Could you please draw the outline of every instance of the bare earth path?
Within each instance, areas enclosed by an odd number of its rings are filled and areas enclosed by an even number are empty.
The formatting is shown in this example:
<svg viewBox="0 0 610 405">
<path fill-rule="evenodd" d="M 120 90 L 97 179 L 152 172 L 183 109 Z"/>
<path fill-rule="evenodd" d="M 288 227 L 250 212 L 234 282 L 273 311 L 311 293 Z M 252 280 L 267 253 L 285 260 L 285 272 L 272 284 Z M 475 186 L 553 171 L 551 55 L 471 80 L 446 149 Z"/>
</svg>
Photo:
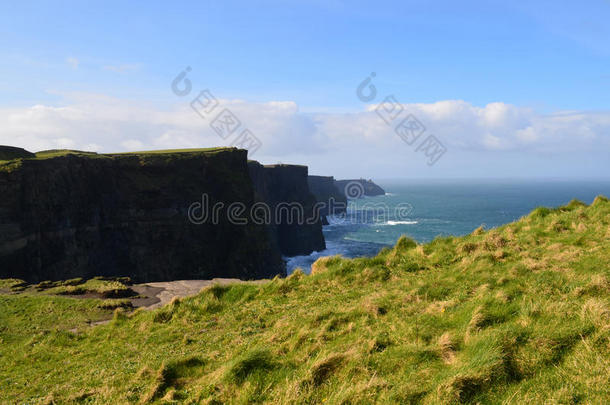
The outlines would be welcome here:
<svg viewBox="0 0 610 405">
<path fill-rule="evenodd" d="M 153 309 L 158 308 L 167 304 L 175 297 L 184 297 L 196 295 L 204 288 L 215 284 L 226 285 L 237 283 L 260 283 L 266 280 L 249 281 L 245 281 L 237 279 L 216 278 L 211 280 L 180 280 L 165 282 L 156 282 L 137 284 L 129 287 L 141 296 L 145 296 L 147 298 L 136 298 L 132 300 L 133 307 L 144 307 L 147 309 Z"/>
<path fill-rule="evenodd" d="M 131 300 L 133 307 L 137 308 L 141 307 L 150 310 L 161 307 L 169 303 L 175 297 L 186 297 L 198 294 L 202 288 L 214 285 L 214 284 L 225 285 L 240 283 L 251 283 L 258 284 L 269 280 L 246 281 L 238 279 L 217 278 L 209 280 L 180 280 L 164 282 L 153 282 L 138 284 L 129 287 L 140 296 Z M 110 318 L 91 322 L 91 326 L 101 325 L 109 323 Z M 76 328 L 70 331 L 77 332 Z"/>
</svg>

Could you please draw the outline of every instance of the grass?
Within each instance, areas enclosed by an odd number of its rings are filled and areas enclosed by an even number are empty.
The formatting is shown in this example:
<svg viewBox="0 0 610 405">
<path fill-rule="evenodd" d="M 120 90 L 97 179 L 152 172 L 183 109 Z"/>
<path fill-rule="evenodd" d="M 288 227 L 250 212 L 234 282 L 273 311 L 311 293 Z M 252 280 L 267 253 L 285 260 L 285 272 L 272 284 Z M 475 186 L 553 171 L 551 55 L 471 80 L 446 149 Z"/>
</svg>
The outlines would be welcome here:
<svg viewBox="0 0 610 405">
<path fill-rule="evenodd" d="M 77 295 L 91 293 L 95 293 L 107 298 L 118 298 L 133 295 L 133 291 L 121 281 L 111 279 L 107 280 L 98 278 L 94 278 L 86 281 L 79 279 L 70 280 L 62 282 L 45 282 L 37 284 L 34 287 L 41 290 L 45 290 L 46 293 L 60 295 Z"/>
<path fill-rule="evenodd" d="M 167 155 L 167 157 L 177 157 L 190 154 L 201 153 L 208 155 L 214 154 L 232 149 L 229 147 L 211 147 L 209 148 L 177 149 L 159 150 L 117 153 L 100 153 L 75 150 L 61 149 L 48 150 L 37 152 L 31 157 L 25 157 L 8 159 L 8 155 L 4 156 L 0 160 L 0 171 L 11 172 L 21 167 L 24 160 L 46 160 L 71 155 L 95 159 L 110 159 L 116 157 L 135 155 L 144 158 L 158 157 L 158 155 Z"/>
<path fill-rule="evenodd" d="M 0 279 L 0 289 L 9 289 L 13 290 L 21 287 L 26 284 L 23 280 L 17 279 Z"/>
<path fill-rule="evenodd" d="M 33 154 L 21 148 L 8 146 L 0 145 L 0 161 L 5 161 L 33 156 Z"/>
<path fill-rule="evenodd" d="M 136 294 L 130 288 L 131 280 L 127 277 L 112 277 L 108 278 L 102 277 L 96 277 L 92 279 L 85 280 L 78 278 L 60 281 L 45 281 L 31 285 L 20 279 L 4 279 L 0 280 L 0 291 L 11 292 L 40 292 L 45 294 L 60 295 L 76 295 L 91 294 L 104 298 L 119 298 L 132 296 Z"/>
<path fill-rule="evenodd" d="M 96 157 L 99 155 L 95 152 L 90 152 L 77 150 L 61 149 L 55 149 L 51 150 L 47 150 L 38 152 L 35 153 L 36 159 L 46 159 L 63 156 L 70 155 L 76 155 L 90 157 Z"/>
<path fill-rule="evenodd" d="M 110 324 L 87 328 L 87 321 L 108 311 L 100 301 L 30 293 L 0 295 L 0 402 L 9 403 L 293 403 L 509 403 L 607 403 L 610 397 L 610 202 L 601 196 L 589 206 L 576 202 L 554 209 L 538 209 L 517 222 L 489 230 L 479 229 L 465 237 L 439 238 L 423 246 L 406 238 L 372 258 L 345 259 L 336 256 L 317 261 L 310 276 L 298 271 L 284 279 L 276 278 L 260 285 L 246 284 L 208 287 L 195 297 L 181 299 L 157 310 L 128 312 L 118 307 Z"/>
<path fill-rule="evenodd" d="M 177 149 L 159 150 L 145 151 L 99 154 L 95 152 L 90 152 L 75 150 L 52 150 L 40 151 L 35 154 L 37 159 L 45 159 L 69 155 L 77 155 L 89 157 L 119 156 L 122 155 L 146 155 L 165 154 L 190 153 L 213 152 L 221 151 L 228 149 L 225 147 L 212 147 L 210 148 Z"/>
<path fill-rule="evenodd" d="M 230 149 L 229 147 L 211 147 L 209 148 L 201 148 L 179 149 L 158 150 L 146 151 L 129 152 L 119 153 L 112 153 L 106 155 L 130 155 L 134 154 L 138 155 L 163 154 L 171 154 L 194 153 L 210 153 L 224 151 Z"/>
</svg>

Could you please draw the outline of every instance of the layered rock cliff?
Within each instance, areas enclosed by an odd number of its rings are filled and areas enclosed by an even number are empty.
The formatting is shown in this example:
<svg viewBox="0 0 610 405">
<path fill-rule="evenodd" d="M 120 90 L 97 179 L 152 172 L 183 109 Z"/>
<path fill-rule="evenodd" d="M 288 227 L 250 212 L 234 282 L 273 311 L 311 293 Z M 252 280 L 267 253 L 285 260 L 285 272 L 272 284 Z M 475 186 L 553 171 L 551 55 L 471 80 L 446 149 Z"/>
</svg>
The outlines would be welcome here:
<svg viewBox="0 0 610 405">
<path fill-rule="evenodd" d="M 229 220 L 222 209 L 216 217 L 204 218 L 205 210 L 220 202 L 226 205 L 238 201 L 249 209 L 254 203 L 254 190 L 247 163 L 246 151 L 233 148 L 220 148 L 200 151 L 103 155 L 66 154 L 50 154 L 44 158 L 20 159 L 0 163 L 0 278 L 15 277 L 31 282 L 79 277 L 108 276 L 129 276 L 138 281 L 156 281 L 191 278 L 232 277 L 246 279 L 262 278 L 285 274 L 285 268 L 277 246 L 277 238 L 272 238 L 267 226 L 249 221 L 245 226 Z M 288 252 L 301 251 L 299 243 L 305 237 L 306 250 L 322 247 L 323 239 L 298 233 L 294 228 L 278 227 L 281 246 Z M 276 182 L 291 183 L 284 169 L 264 174 L 268 195 L 279 201 L 284 197 L 274 191 Z M 301 169 L 291 193 L 299 195 L 299 188 L 306 178 L 306 169 Z M 189 207 L 196 223 L 189 219 Z"/>
<path fill-rule="evenodd" d="M 336 187 L 345 195 L 349 198 L 358 198 L 364 196 L 372 196 L 385 195 L 385 191 L 371 180 L 359 179 L 355 179 L 351 180 L 336 180 Z"/>
<path fill-rule="evenodd" d="M 287 165 L 262 165 L 255 161 L 249 161 L 248 163 L 257 201 L 262 202 L 261 207 L 268 207 L 270 215 L 269 222 L 269 233 L 284 256 L 304 255 L 325 249 L 325 243 L 319 211 L 316 207 L 316 197 L 309 191 L 308 182 L 308 170 L 307 166 Z"/>
<path fill-rule="evenodd" d="M 309 190 L 313 193 L 320 207 L 320 214 L 324 224 L 328 224 L 326 217 L 329 215 L 337 215 L 345 212 L 347 207 L 347 199 L 344 193 L 337 188 L 334 177 L 330 176 L 321 176 L 309 175 L 308 180 Z"/>
</svg>

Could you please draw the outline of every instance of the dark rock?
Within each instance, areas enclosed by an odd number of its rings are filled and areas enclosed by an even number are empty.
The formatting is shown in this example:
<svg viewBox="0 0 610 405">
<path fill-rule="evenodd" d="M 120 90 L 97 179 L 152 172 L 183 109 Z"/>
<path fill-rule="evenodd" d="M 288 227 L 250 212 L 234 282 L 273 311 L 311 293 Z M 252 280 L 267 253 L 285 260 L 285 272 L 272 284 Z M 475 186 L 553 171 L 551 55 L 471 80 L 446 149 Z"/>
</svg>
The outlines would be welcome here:
<svg viewBox="0 0 610 405">
<path fill-rule="evenodd" d="M 329 215 L 338 215 L 346 212 L 347 206 L 347 199 L 343 193 L 336 186 L 334 177 L 330 176 L 318 176 L 310 175 L 308 178 L 308 183 L 310 191 L 314 194 L 318 203 L 321 208 L 320 213 L 324 225 L 328 224 L 326 217 Z"/>
<path fill-rule="evenodd" d="M 22 158 L 34 158 L 35 154 L 24 149 L 16 147 L 6 146 L 0 145 L 0 160 L 10 160 Z"/>
<path fill-rule="evenodd" d="M 309 189 L 307 180 L 308 170 L 307 166 L 287 165 L 262 165 L 255 161 L 250 161 L 249 166 L 251 177 L 253 182 L 257 201 L 265 203 L 268 207 L 271 214 L 269 231 L 282 254 L 286 256 L 304 255 L 326 249 L 319 212 L 315 212 L 316 199 Z"/>
<path fill-rule="evenodd" d="M 254 204 L 254 191 L 248 169 L 246 151 L 233 148 L 223 148 L 210 151 L 102 155 L 82 155 L 72 154 L 44 159 L 23 159 L 0 165 L 0 278 L 19 278 L 30 282 L 98 276 L 128 276 L 137 282 L 183 279 L 210 279 L 216 277 L 252 279 L 285 275 L 285 266 L 265 225 L 258 225 L 249 221 L 247 225 L 234 224 L 222 213 L 215 222 L 210 218 L 198 225 L 189 220 L 188 212 L 195 202 L 201 202 L 204 194 L 208 196 L 210 206 L 218 202 L 241 202 L 248 208 Z"/>
<path fill-rule="evenodd" d="M 336 187 L 345 195 L 349 198 L 358 198 L 364 196 L 372 196 L 385 195 L 385 191 L 371 180 L 359 179 L 352 180 L 336 180 Z"/>
</svg>

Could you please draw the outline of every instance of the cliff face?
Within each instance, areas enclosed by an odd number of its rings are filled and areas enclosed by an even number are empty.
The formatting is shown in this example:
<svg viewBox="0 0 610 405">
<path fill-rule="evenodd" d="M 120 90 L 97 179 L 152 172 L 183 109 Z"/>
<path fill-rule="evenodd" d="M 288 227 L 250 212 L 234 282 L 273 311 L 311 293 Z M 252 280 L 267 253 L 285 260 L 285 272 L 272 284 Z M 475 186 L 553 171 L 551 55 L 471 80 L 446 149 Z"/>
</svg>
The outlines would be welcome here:
<svg viewBox="0 0 610 405">
<path fill-rule="evenodd" d="M 250 173 L 253 182 L 257 201 L 264 203 L 268 207 L 271 214 L 269 232 L 282 254 L 289 256 L 304 255 L 325 249 L 325 244 L 319 212 L 315 213 L 316 197 L 309 191 L 308 182 L 308 170 L 307 166 L 287 165 L 272 165 L 264 166 L 255 161 L 248 161 Z"/>
<path fill-rule="evenodd" d="M 330 176 L 316 176 L 310 175 L 308 178 L 308 183 L 310 191 L 314 194 L 318 203 L 321 206 L 320 213 L 323 223 L 327 224 L 326 216 L 333 214 L 337 215 L 345 212 L 347 207 L 347 198 L 336 186 L 334 177 Z"/>
<path fill-rule="evenodd" d="M 336 187 L 345 195 L 350 198 L 356 197 L 385 195 L 385 191 L 371 180 L 359 179 L 352 180 L 336 180 Z M 360 186 L 354 186 L 354 184 L 358 185 Z"/>
<path fill-rule="evenodd" d="M 36 156 L 33 153 L 29 152 L 24 149 L 15 147 L 8 146 L 4 146 L 0 145 L 0 161 L 7 160 L 11 160 L 21 158 L 32 158 Z"/>
<path fill-rule="evenodd" d="M 223 210 L 216 220 L 209 218 L 198 225 L 189 220 L 188 212 L 193 203 L 200 202 L 200 209 L 193 211 L 199 221 L 215 202 L 240 202 L 249 208 L 254 202 L 254 192 L 247 165 L 246 151 L 224 148 L 215 150 L 183 153 L 157 153 L 110 155 L 69 155 L 40 159 L 24 159 L 0 164 L 0 278 L 15 277 L 31 282 L 79 277 L 127 275 L 138 281 L 148 281 L 193 278 L 233 277 L 247 279 L 270 277 L 285 273 L 284 265 L 266 226 L 250 222 L 246 225 L 232 224 Z M 209 202 L 207 208 L 201 203 L 205 194 Z"/>
</svg>

